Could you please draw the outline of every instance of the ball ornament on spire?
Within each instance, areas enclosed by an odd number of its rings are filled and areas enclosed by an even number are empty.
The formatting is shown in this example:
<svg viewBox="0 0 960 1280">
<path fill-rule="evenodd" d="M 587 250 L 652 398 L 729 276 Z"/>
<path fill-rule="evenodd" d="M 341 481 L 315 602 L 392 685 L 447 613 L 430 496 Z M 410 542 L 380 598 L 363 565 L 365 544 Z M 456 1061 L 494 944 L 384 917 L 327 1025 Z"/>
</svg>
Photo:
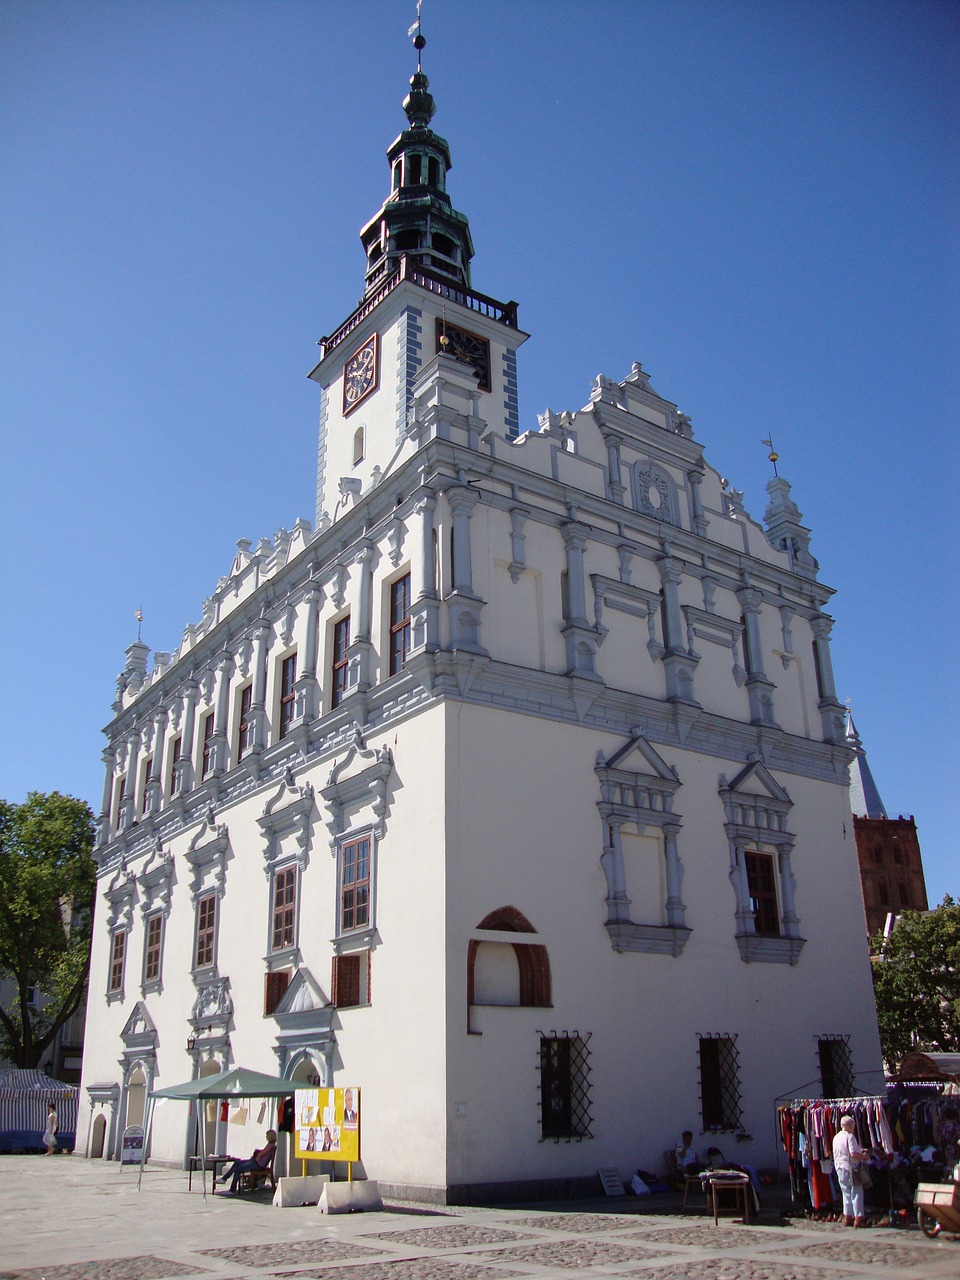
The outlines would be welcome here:
<svg viewBox="0 0 960 1280">
<path fill-rule="evenodd" d="M 429 82 L 427 77 L 423 72 L 418 70 L 410 79 L 410 92 L 404 100 L 402 105 L 411 126 L 427 127 L 434 115 L 436 108 L 434 100 L 429 91 Z"/>
</svg>

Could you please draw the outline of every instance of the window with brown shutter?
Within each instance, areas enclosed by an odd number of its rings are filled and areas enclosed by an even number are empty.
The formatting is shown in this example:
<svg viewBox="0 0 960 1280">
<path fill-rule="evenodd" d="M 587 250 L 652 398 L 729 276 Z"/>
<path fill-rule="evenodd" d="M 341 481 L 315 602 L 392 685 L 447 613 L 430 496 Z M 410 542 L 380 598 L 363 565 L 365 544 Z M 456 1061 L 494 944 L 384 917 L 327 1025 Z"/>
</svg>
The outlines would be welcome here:
<svg viewBox="0 0 960 1280">
<path fill-rule="evenodd" d="M 278 970 L 265 974 L 264 1016 L 269 1016 L 274 1012 L 288 987 L 291 979 L 291 970 Z"/>
<path fill-rule="evenodd" d="M 370 1004 L 370 950 L 338 955 L 333 957 L 332 996 L 333 1004 L 339 1008 L 352 1007 Z"/>
</svg>

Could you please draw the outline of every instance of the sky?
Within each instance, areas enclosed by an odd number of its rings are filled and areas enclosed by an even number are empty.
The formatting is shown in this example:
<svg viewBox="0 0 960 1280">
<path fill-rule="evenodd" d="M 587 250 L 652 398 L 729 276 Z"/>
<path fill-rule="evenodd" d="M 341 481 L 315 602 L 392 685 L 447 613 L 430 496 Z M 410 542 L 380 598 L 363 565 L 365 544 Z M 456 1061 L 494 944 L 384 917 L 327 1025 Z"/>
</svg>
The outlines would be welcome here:
<svg viewBox="0 0 960 1280">
<path fill-rule="evenodd" d="M 433 126 L 452 146 L 451 199 L 472 223 L 475 289 L 519 304 L 520 326 L 532 336 L 519 353 L 521 429 L 535 428 L 538 411 L 582 408 L 597 373 L 621 381 L 639 358 L 657 391 L 689 414 L 708 461 L 744 493 L 747 511 L 761 519 L 771 470 L 763 440 L 771 434 L 829 586 L 838 695 L 850 704 L 887 812 L 916 816 L 931 905 L 960 890 L 957 844 L 958 536 L 960 5 L 943 0 L 424 0 L 424 63 L 438 107 Z M 236 546 L 313 516 L 319 390 L 307 378 L 319 341 L 352 312 L 362 291 L 364 262 L 357 233 L 389 192 L 386 148 L 406 124 L 400 106 L 416 61 L 406 30 L 415 17 L 414 0 L 0 0 L 0 327 L 0 797 L 57 789 L 101 805 L 103 728 L 141 607 L 143 639 L 155 650 L 173 650 L 232 561 Z"/>
</svg>

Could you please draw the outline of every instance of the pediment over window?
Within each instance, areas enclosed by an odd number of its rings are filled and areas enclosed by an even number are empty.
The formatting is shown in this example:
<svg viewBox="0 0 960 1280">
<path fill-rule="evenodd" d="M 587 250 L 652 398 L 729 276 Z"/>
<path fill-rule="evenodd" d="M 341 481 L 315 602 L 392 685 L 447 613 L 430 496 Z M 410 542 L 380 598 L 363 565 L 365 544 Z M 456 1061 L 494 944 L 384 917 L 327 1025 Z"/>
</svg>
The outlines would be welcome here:
<svg viewBox="0 0 960 1280">
<path fill-rule="evenodd" d="M 104 896 L 110 907 L 107 924 L 111 930 L 121 927 L 129 928 L 132 922 L 133 908 L 137 898 L 137 879 L 134 873 L 128 869 L 125 860 L 121 860 L 116 872 L 104 892 Z"/>
<path fill-rule="evenodd" d="M 280 1019 L 298 1015 L 307 1014 L 330 1007 L 331 1003 L 318 982 L 307 968 L 301 967 L 293 977 L 274 1012 L 274 1016 Z"/>
<path fill-rule="evenodd" d="M 330 772 L 327 785 L 320 793 L 331 814 L 326 823 L 331 835 L 331 847 L 336 849 L 337 839 L 348 827 L 347 816 L 360 814 L 364 808 L 370 808 L 376 820 L 375 831 L 379 838 L 384 836 L 389 808 L 388 784 L 394 771 L 394 763 L 392 753 L 387 745 L 377 749 L 367 747 L 360 725 L 355 727 L 353 741 L 344 759 L 336 764 Z M 358 762 L 371 762 L 352 773 Z"/>
<path fill-rule="evenodd" d="M 142 897 L 141 909 L 144 914 L 155 908 L 161 908 L 166 914 L 169 910 L 174 874 L 174 859 L 169 850 L 165 851 L 159 838 L 139 874 L 137 881 Z"/>
<path fill-rule="evenodd" d="M 598 753 L 597 762 L 598 771 L 602 768 L 622 770 L 656 777 L 671 783 L 679 782 L 676 770 L 665 762 L 656 750 L 646 739 L 637 727 L 632 732 L 630 738 L 607 760 L 602 751 Z"/>
<path fill-rule="evenodd" d="M 194 873 L 191 884 L 191 891 L 196 896 L 202 888 L 206 874 L 212 871 L 218 896 L 223 893 L 226 871 L 226 861 L 229 844 L 229 830 L 226 824 L 217 824 L 214 807 L 209 806 L 203 821 L 191 840 L 185 856 L 186 861 L 193 869 Z"/>
<path fill-rule="evenodd" d="M 282 854 L 293 853 L 302 870 L 308 863 L 310 839 L 310 823 L 315 801 L 315 791 L 310 782 L 302 786 L 297 784 L 292 768 L 288 767 L 278 790 L 267 801 L 258 823 L 265 842 L 264 857 L 268 876 L 273 865 Z"/>
<path fill-rule="evenodd" d="M 128 1051 L 135 1050 L 140 1051 L 157 1049 L 158 1037 L 156 1027 L 143 1001 L 138 1001 L 126 1022 L 120 1034 L 125 1047 Z"/>
<path fill-rule="evenodd" d="M 722 774 L 719 782 L 721 791 L 738 792 L 761 795 L 765 794 L 776 801 L 792 806 L 792 802 L 788 793 L 776 780 L 760 759 L 750 761 L 729 783 Z"/>
</svg>

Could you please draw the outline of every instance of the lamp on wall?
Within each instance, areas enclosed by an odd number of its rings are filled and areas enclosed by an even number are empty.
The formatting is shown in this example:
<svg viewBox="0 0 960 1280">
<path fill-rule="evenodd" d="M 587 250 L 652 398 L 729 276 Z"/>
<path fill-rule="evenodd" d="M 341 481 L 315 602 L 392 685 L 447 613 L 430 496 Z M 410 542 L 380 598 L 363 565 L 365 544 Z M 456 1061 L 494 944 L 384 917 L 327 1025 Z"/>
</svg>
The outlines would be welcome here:
<svg viewBox="0 0 960 1280">
<path fill-rule="evenodd" d="M 197 1037 L 194 1035 L 188 1035 L 186 1042 L 186 1049 L 188 1053 L 192 1053 L 195 1051 L 197 1043 Z"/>
</svg>

